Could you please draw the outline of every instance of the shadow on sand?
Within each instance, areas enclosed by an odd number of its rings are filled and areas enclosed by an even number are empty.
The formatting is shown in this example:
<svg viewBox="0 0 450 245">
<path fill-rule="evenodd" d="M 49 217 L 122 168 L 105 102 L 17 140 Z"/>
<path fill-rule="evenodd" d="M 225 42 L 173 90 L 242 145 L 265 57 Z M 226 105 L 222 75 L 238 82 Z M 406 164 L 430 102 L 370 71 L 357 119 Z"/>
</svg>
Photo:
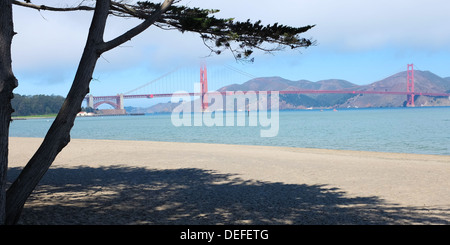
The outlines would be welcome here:
<svg viewBox="0 0 450 245">
<path fill-rule="evenodd" d="M 268 224 L 272 225 L 285 224 L 330 224 L 448 224 L 449 210 L 436 210 L 430 214 L 429 210 L 399 206 L 385 203 L 377 197 L 348 197 L 339 189 L 316 185 L 299 185 L 242 180 L 236 176 L 221 174 L 199 169 L 154 170 L 116 166 L 107 168 L 93 168 L 89 167 L 73 168 L 51 168 L 47 173 L 28 201 L 23 212 L 20 224 L 177 224 L 185 225 L 234 224 Z M 20 168 L 11 168 L 8 173 L 8 181 L 13 180 L 20 173 Z"/>
</svg>

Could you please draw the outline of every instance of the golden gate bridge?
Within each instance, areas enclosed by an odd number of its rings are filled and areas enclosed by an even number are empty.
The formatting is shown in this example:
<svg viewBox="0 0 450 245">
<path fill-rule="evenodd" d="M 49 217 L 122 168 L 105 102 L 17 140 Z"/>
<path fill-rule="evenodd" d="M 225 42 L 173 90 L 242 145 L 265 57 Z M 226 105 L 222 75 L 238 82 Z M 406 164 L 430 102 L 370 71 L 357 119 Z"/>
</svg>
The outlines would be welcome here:
<svg viewBox="0 0 450 245">
<path fill-rule="evenodd" d="M 90 94 L 85 97 L 85 101 L 90 108 L 96 109 L 103 104 L 108 104 L 117 110 L 124 110 L 124 99 L 140 99 L 144 98 L 148 99 L 164 97 L 199 97 L 201 100 L 201 105 L 204 112 L 208 109 L 208 95 L 219 95 L 226 96 L 232 93 L 225 91 L 208 91 L 208 83 L 207 68 L 205 64 L 202 64 L 200 68 L 200 88 L 198 92 L 186 92 L 164 93 L 154 93 L 130 94 L 144 88 L 169 75 L 174 71 L 167 73 L 160 77 L 125 93 L 109 96 L 94 96 Z M 450 97 L 450 93 L 440 93 L 415 91 L 414 80 L 414 64 L 408 64 L 407 68 L 406 87 L 405 91 L 378 91 L 356 90 L 293 90 L 277 91 L 273 90 L 263 91 L 250 91 L 256 94 L 264 93 L 269 94 L 276 92 L 280 94 L 373 94 L 406 96 L 406 105 L 409 107 L 414 107 L 414 96 L 441 96 Z"/>
</svg>

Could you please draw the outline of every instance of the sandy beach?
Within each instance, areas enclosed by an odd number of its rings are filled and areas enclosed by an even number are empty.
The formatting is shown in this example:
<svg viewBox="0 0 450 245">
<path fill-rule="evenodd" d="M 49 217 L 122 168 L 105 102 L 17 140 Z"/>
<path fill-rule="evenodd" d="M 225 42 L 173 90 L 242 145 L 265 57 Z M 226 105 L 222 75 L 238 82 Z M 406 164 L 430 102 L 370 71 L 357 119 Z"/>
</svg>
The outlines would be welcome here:
<svg viewBox="0 0 450 245">
<path fill-rule="evenodd" d="M 20 224 L 256 224 L 450 224 L 450 156 L 386 153 L 277 147 L 186 143 L 71 139 L 70 143 L 60 154 L 26 204 Z M 8 176 L 9 182 L 14 179 L 43 140 L 38 138 L 10 138 L 10 160 Z"/>
</svg>

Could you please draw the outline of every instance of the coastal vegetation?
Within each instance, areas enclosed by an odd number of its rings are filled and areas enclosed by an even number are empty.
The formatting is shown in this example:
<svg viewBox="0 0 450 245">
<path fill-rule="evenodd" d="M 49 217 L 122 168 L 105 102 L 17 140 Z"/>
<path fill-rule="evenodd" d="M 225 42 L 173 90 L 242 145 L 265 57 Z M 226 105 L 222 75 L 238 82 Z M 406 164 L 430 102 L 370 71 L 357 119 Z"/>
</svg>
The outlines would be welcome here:
<svg viewBox="0 0 450 245">
<path fill-rule="evenodd" d="M 63 103 L 65 98 L 61 96 L 53 95 L 26 95 L 14 94 L 14 98 L 11 102 L 14 111 L 12 115 L 14 117 L 21 116 L 19 117 L 30 116 L 36 116 L 49 115 L 56 116 L 61 107 Z"/>
</svg>

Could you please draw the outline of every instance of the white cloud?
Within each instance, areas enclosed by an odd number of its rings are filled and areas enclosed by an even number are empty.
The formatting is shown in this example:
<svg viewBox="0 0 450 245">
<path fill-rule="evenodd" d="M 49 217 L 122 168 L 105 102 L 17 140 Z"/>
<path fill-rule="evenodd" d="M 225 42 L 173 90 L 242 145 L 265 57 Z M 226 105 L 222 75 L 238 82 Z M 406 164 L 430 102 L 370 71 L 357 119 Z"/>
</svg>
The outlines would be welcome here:
<svg viewBox="0 0 450 245">
<path fill-rule="evenodd" d="M 368 50 L 388 46 L 396 46 L 413 47 L 422 49 L 437 48 L 448 46 L 450 43 L 450 28 L 447 23 L 447 10 L 450 9 L 450 2 L 438 0 L 426 1 L 421 0 L 417 1 L 405 1 L 401 0 L 391 1 L 382 0 L 376 1 L 362 1 L 348 0 L 346 1 L 315 1 L 315 3 L 319 2 L 324 5 L 313 7 L 310 18 L 312 19 L 317 18 L 317 27 L 312 32 L 322 44 L 330 48 L 350 50 Z"/>
<path fill-rule="evenodd" d="M 277 22 L 294 26 L 301 26 L 311 24 L 318 25 L 307 33 L 306 37 L 314 36 L 321 45 L 325 45 L 330 48 L 355 50 L 377 48 L 384 45 L 411 45 L 426 49 L 433 46 L 444 47 L 450 45 L 450 27 L 448 23 L 448 11 L 450 7 L 450 1 L 446 0 L 384 0 L 372 1 L 350 0 L 319 0 L 315 1 L 295 0 L 274 1 L 270 0 L 244 1 L 230 0 L 226 1 L 216 0 L 193 0 L 189 3 L 212 8 L 216 7 L 221 10 L 220 16 L 235 16 L 242 20 L 250 19 L 254 20 L 261 19 L 266 23 Z"/>
<path fill-rule="evenodd" d="M 43 11 L 40 13 L 34 10 L 16 7 L 14 9 L 14 20 L 15 30 L 18 34 L 13 38 L 13 61 L 15 68 L 22 69 L 38 69 L 43 67 L 53 60 L 55 65 L 61 66 L 77 64 L 82 52 L 86 37 L 89 24 L 86 13 L 52 13 Z"/>
</svg>

